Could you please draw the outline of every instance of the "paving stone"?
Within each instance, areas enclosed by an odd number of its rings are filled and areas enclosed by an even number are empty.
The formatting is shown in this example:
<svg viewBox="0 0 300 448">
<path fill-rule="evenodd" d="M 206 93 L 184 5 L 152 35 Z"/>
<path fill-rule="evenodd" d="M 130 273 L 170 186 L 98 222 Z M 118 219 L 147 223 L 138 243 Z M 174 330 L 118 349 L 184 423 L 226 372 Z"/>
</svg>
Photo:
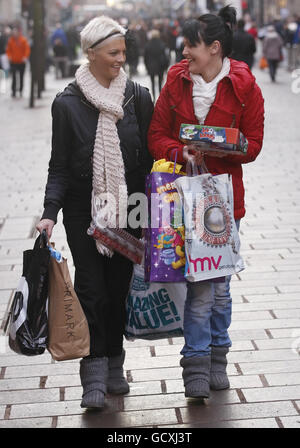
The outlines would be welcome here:
<svg viewBox="0 0 300 448">
<path fill-rule="evenodd" d="M 295 373 L 284 372 L 286 373 L 270 374 L 265 374 L 265 377 L 267 381 L 270 386 L 277 386 L 294 385 L 298 385 L 299 383 L 299 372 Z"/>
<path fill-rule="evenodd" d="M 269 339 L 268 335 L 264 329 L 249 329 L 245 330 L 241 329 L 235 330 L 230 327 L 229 329 L 229 333 L 230 337 L 233 342 L 237 341 L 241 341 L 259 339 Z"/>
<path fill-rule="evenodd" d="M 232 318 L 233 321 L 255 320 L 274 319 L 268 311 L 244 311 L 240 312 L 236 311 L 233 307 Z"/>
<path fill-rule="evenodd" d="M 45 386 L 45 388 L 59 387 L 65 387 L 69 386 L 70 387 L 77 386 L 81 385 L 79 373 L 75 375 L 68 374 L 62 375 L 51 375 L 47 376 L 47 380 Z"/>
<path fill-rule="evenodd" d="M 26 404 L 31 403 L 40 403 L 52 401 L 59 401 L 59 389 L 35 389 L 37 390 L 31 389 L 26 390 L 11 391 L 1 391 L 0 398 L 0 404 L 15 404 L 22 403 Z"/>
<path fill-rule="evenodd" d="M 0 391 L 9 391 L 33 389 L 38 389 L 40 380 L 37 376 L 33 378 L 13 379 L 4 380 L 6 379 L 0 379 Z M 1 396 L 0 399 L 1 401 Z"/>
<path fill-rule="evenodd" d="M 292 309 L 286 309 L 274 310 L 274 314 L 278 319 L 287 318 L 300 318 L 300 308 L 296 309 L 296 308 Z"/>
<path fill-rule="evenodd" d="M 293 328 L 288 328 L 270 329 L 270 334 L 272 337 L 273 338 L 289 338 L 289 337 L 293 338 L 298 337 L 299 333 L 299 327 L 291 327 Z"/>
<path fill-rule="evenodd" d="M 61 402 L 53 402 L 33 403 L 24 405 L 14 404 L 11 409 L 10 417 L 11 419 L 18 418 L 23 418 L 46 417 L 55 416 L 60 415 L 81 414 L 82 410 L 80 407 L 80 401 L 63 401 Z"/>
<path fill-rule="evenodd" d="M 58 417 L 57 428 L 122 428 L 154 426 L 161 424 L 172 425 L 178 423 L 175 411 L 174 409 L 156 409 L 155 411 L 151 410 L 124 412 L 119 412 L 114 414 L 92 413 L 83 413 L 82 416 L 74 416 Z"/>
<path fill-rule="evenodd" d="M 15 366 L 21 366 L 36 365 L 38 360 L 34 357 L 30 356 L 16 355 L 15 354 L 11 356 L 1 356 L 0 359 L 0 367 Z M 51 355 L 45 354 L 41 355 L 39 355 L 38 363 L 41 364 L 51 364 Z M 12 354 L 15 353 L 10 350 L 11 354 Z"/>
<path fill-rule="evenodd" d="M 299 303 L 300 294 L 296 292 L 294 293 L 285 293 L 287 294 L 275 292 L 277 293 L 271 294 L 247 295 L 246 293 L 244 296 L 248 303 L 267 302 L 272 301 L 270 302 L 280 301 L 281 303 L 285 303 L 285 301 L 297 301 L 297 303 Z"/>
<path fill-rule="evenodd" d="M 0 404 L 0 419 L 3 419 L 4 418 L 6 406 L 1 406 Z"/>
<path fill-rule="evenodd" d="M 254 341 L 256 346 L 259 350 L 274 349 L 291 349 L 294 339 L 292 338 L 281 338 L 283 339 L 275 338 L 277 339 L 262 340 L 258 340 Z"/>
<path fill-rule="evenodd" d="M 62 363 L 60 364 L 49 364 L 43 365 L 39 364 L 35 365 L 19 366 L 10 366 L 6 368 L 5 379 L 12 378 L 22 378 L 27 377 L 55 375 L 70 374 L 79 373 L 79 365 L 76 363 Z"/>
<path fill-rule="evenodd" d="M 286 428 L 300 428 L 300 416 L 296 417 L 280 417 L 280 419 L 285 429 Z"/>
<path fill-rule="evenodd" d="M 275 401 L 278 400 L 294 400 L 300 398 L 300 385 L 288 385 L 290 386 L 271 387 L 267 387 L 256 389 L 243 389 L 242 391 L 245 397 L 247 402 Z"/>
<path fill-rule="evenodd" d="M 16 271 L 11 271 L 7 272 L 0 272 L 0 282 L 1 288 L 6 289 L 16 289 L 18 285 L 20 278 L 20 272 Z"/>
<path fill-rule="evenodd" d="M 300 302 L 291 300 L 287 302 L 275 301 L 264 301 L 260 302 L 235 304 L 233 308 L 235 312 L 243 312 L 243 313 L 255 311 L 268 311 L 273 310 L 271 311 L 280 310 L 300 310 Z"/>
<path fill-rule="evenodd" d="M 247 428 L 251 429 L 251 428 L 255 429 L 266 428 L 278 428 L 278 424 L 274 418 L 264 418 L 260 419 L 250 419 L 230 421 L 226 422 L 222 421 L 202 424 L 199 423 L 182 425 L 176 425 L 176 429 L 183 428 L 218 428 L 222 429 L 231 428 Z M 159 426 L 159 428 L 163 428 L 163 426 Z"/>
<path fill-rule="evenodd" d="M 32 418 L 28 419 L 23 419 L 5 420 L 1 420 L 0 423 L 0 428 L 19 428 L 17 429 L 26 428 L 51 428 L 52 426 L 52 418 Z"/>
<path fill-rule="evenodd" d="M 231 329 L 234 330 L 243 328 L 244 329 L 256 329 L 263 328 L 267 329 L 278 328 L 284 328 L 286 327 L 291 328 L 295 328 L 300 327 L 300 319 L 294 319 L 290 318 L 292 319 L 281 319 L 250 321 L 236 321 L 238 322 L 233 321 L 231 324 Z"/>
<path fill-rule="evenodd" d="M 300 360 L 298 355 L 291 350 L 283 350 L 277 349 L 279 350 L 258 350 L 254 351 L 232 352 L 230 351 L 228 355 L 227 354 L 228 361 L 232 363 L 253 362 L 255 363 L 260 361 L 281 360 L 287 360 L 294 359 L 299 360 L 299 366 L 300 364 Z"/>
<path fill-rule="evenodd" d="M 294 416 L 297 412 L 291 402 L 285 401 L 280 402 L 252 403 L 226 405 L 210 406 L 209 404 L 205 405 L 195 403 L 187 408 L 180 408 L 182 419 L 184 423 L 201 422 L 211 422 L 221 420 L 230 420 L 253 419 L 282 416 Z"/>
<path fill-rule="evenodd" d="M 239 363 L 240 370 L 241 369 L 243 374 L 264 374 L 273 373 L 296 372 L 300 372 L 300 360 L 291 361 L 288 360 L 284 361 L 268 361 L 264 362 L 246 363 Z"/>
</svg>

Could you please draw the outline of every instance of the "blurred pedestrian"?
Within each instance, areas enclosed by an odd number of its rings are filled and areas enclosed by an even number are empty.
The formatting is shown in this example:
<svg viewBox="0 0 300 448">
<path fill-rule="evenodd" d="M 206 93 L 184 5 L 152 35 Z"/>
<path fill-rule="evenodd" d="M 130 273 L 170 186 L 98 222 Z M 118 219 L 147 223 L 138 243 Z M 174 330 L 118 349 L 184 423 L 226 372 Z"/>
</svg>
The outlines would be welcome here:
<svg viewBox="0 0 300 448">
<path fill-rule="evenodd" d="M 7 56 L 9 60 L 12 77 L 12 97 L 16 97 L 16 91 L 19 91 L 20 96 L 22 96 L 24 83 L 23 82 L 26 64 L 31 52 L 29 43 L 27 39 L 23 36 L 20 28 L 16 27 L 12 29 L 12 34 L 8 41 L 6 51 Z"/>
<path fill-rule="evenodd" d="M 276 82 L 276 76 L 279 62 L 282 61 L 282 57 L 283 41 L 280 35 L 276 31 L 274 25 L 269 25 L 267 28 L 267 32 L 263 42 L 263 56 L 267 59 L 269 68 L 270 77 L 272 82 Z"/>
<path fill-rule="evenodd" d="M 136 32 L 134 28 L 129 27 L 129 29 L 127 33 L 126 34 L 126 64 L 128 64 L 129 68 L 129 77 L 131 78 L 136 75 L 137 75 L 137 71 L 139 59 L 139 55 L 140 51 L 138 43 L 138 37 Z"/>
<path fill-rule="evenodd" d="M 209 172 L 213 174 L 229 173 L 232 177 L 234 196 L 234 215 L 237 227 L 245 214 L 244 193 L 242 174 L 242 164 L 254 161 L 262 148 L 264 125 L 264 103 L 260 88 L 256 84 L 255 79 L 247 65 L 229 58 L 232 48 L 232 30 L 236 22 L 236 9 L 228 6 L 219 11 L 219 15 L 207 14 L 186 23 L 183 28 L 183 33 L 185 45 L 183 53 L 186 59 L 170 68 L 166 83 L 156 104 L 148 135 L 149 149 L 156 160 L 164 158 L 173 162 L 177 156 L 177 162 L 185 165 L 187 161 L 192 161 L 199 165 L 204 160 Z M 186 397 L 208 397 L 210 388 L 217 390 L 229 388 L 229 382 L 226 371 L 227 361 L 226 357 L 231 345 L 228 329 L 231 321 L 232 304 L 229 275 L 223 283 L 212 283 L 211 281 L 187 282 L 187 293 L 184 316 L 184 336 L 185 344 L 181 352 L 182 356 L 180 364 L 183 368 L 183 375 Z M 184 146 L 178 138 L 181 123 L 238 128 L 248 140 L 248 155 L 225 155 L 213 152 L 202 153 L 193 146 Z"/>
<path fill-rule="evenodd" d="M 251 35 L 252 35 L 255 40 L 255 42 L 258 37 L 258 30 L 256 24 L 257 23 L 253 20 L 252 19 L 248 25 L 248 28 L 245 27 L 245 31 Z"/>
<path fill-rule="evenodd" d="M 297 68 L 297 61 L 298 45 L 295 43 L 296 39 L 295 39 L 297 31 L 298 26 L 296 20 L 292 19 L 294 18 L 289 18 L 286 23 L 284 29 L 284 41 L 287 51 L 287 55 L 288 61 L 287 63 L 289 72 L 290 71 L 292 71 Z"/>
<path fill-rule="evenodd" d="M 144 54 L 144 60 L 146 68 L 151 80 L 153 99 L 155 99 L 156 88 L 155 90 L 156 77 L 158 77 L 158 86 L 159 92 L 161 92 L 164 73 L 167 70 L 169 62 L 167 54 L 167 49 L 164 43 L 160 38 L 160 34 L 158 30 L 151 30 L 151 39 L 147 43 L 145 47 Z"/>
<path fill-rule="evenodd" d="M 176 42 L 176 51 L 175 49 L 176 55 L 176 60 L 175 58 L 176 63 L 181 61 L 184 57 L 182 53 L 184 48 L 183 37 L 181 34 L 177 37 Z"/>
<path fill-rule="evenodd" d="M 246 62 L 250 69 L 252 69 L 254 61 L 254 55 L 256 51 L 256 43 L 254 37 L 245 31 L 245 21 L 242 19 L 240 19 L 237 24 L 237 30 L 233 36 L 233 43 L 232 47 L 233 49 L 231 57 L 236 60 Z"/>
<path fill-rule="evenodd" d="M 57 22 L 55 31 L 52 33 L 51 38 L 51 42 L 52 48 L 54 45 L 56 40 L 59 39 L 60 39 L 65 47 L 68 47 L 68 41 L 66 33 L 60 23 L 58 23 Z"/>
<path fill-rule="evenodd" d="M 56 78 L 57 80 L 59 77 L 63 78 L 65 77 L 67 73 L 68 59 L 68 55 L 66 46 L 65 46 L 60 38 L 57 38 L 54 43 L 53 47 L 54 59 Z"/>
<path fill-rule="evenodd" d="M 7 45 L 11 32 L 11 28 L 6 26 L 6 28 L 5 26 L 0 34 L 0 68 L 5 71 L 6 76 L 8 75 L 10 67 L 9 61 L 6 53 L 6 49 Z"/>
<path fill-rule="evenodd" d="M 123 367 L 125 356 L 123 341 L 126 313 L 125 304 L 133 268 L 131 261 L 117 253 L 112 252 L 86 234 L 91 222 L 101 226 L 115 227 L 126 224 L 118 218 L 126 214 L 129 194 L 144 191 L 145 176 L 152 168 L 152 159 L 147 148 L 147 133 L 153 110 L 153 104 L 148 90 L 139 86 L 139 104 L 135 103 L 133 82 L 128 79 L 123 69 L 126 54 L 125 37 L 126 30 L 114 20 L 102 15 L 90 21 L 81 32 L 81 44 L 83 52 L 87 55 L 88 62 L 81 65 L 75 75 L 76 81 L 69 84 L 63 92 L 57 96 L 52 105 L 52 149 L 42 218 L 37 228 L 41 233 L 45 228 L 50 238 L 59 210 L 63 207 L 63 220 L 75 267 L 75 278 L 74 287 L 85 313 L 90 328 L 90 355 L 80 360 L 80 376 L 83 392 L 81 408 L 103 408 L 107 391 L 112 394 L 126 394 L 130 389 L 124 376 Z M 129 232 L 140 238 L 141 229 L 128 228 Z"/>
</svg>

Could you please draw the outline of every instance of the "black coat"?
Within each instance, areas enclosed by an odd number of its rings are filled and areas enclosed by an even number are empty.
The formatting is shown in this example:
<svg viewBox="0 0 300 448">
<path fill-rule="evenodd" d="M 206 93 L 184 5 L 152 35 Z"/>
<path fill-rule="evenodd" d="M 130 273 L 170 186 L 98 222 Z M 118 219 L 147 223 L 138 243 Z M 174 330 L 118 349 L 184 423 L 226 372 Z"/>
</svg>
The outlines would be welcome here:
<svg viewBox="0 0 300 448">
<path fill-rule="evenodd" d="M 92 158 L 99 112 L 84 96 L 75 81 L 67 86 L 63 92 L 57 95 L 52 105 L 52 150 L 49 164 L 48 177 L 45 194 L 43 218 L 53 219 L 56 223 L 58 211 L 63 207 L 64 219 L 90 216 L 92 183 Z M 124 115 L 123 119 L 118 121 L 117 126 L 125 169 L 125 175 L 128 191 L 128 195 L 134 192 L 144 192 L 145 175 L 150 172 L 153 161 L 147 146 L 147 133 L 153 111 L 153 104 L 149 92 L 142 86 L 139 100 L 134 100 L 134 86 L 132 81 L 128 80 L 126 86 L 124 104 L 123 102 Z M 138 118 L 136 115 L 136 111 L 143 111 Z"/>
<path fill-rule="evenodd" d="M 244 31 L 239 30 L 234 33 L 233 40 L 233 49 L 232 53 L 231 58 L 236 60 L 245 62 L 251 69 L 253 65 L 254 59 L 254 54 L 256 51 L 256 43 L 254 37 L 248 33 Z"/>
<path fill-rule="evenodd" d="M 168 67 L 168 62 L 169 64 L 168 58 L 166 52 L 166 47 L 162 40 L 158 38 L 153 38 L 146 44 L 144 54 L 144 60 L 147 71 L 149 75 L 155 75 L 162 74 Z"/>
</svg>

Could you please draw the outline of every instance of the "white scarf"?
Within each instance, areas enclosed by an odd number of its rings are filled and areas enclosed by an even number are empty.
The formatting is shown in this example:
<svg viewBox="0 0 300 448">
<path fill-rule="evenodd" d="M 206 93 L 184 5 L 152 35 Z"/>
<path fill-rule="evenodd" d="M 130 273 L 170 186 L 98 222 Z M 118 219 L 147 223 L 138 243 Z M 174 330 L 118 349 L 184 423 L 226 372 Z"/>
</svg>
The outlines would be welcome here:
<svg viewBox="0 0 300 448">
<path fill-rule="evenodd" d="M 204 124 L 207 115 L 211 106 L 215 100 L 218 83 L 226 76 L 230 73 L 230 61 L 228 57 L 224 58 L 224 59 L 222 68 L 220 72 L 211 82 L 207 83 L 204 80 L 201 75 L 190 74 L 193 82 L 193 101 L 195 114 L 200 124 Z"/>
<path fill-rule="evenodd" d="M 123 118 L 124 112 L 122 107 L 126 85 L 127 77 L 123 69 L 121 69 L 119 75 L 111 81 L 109 88 L 103 87 L 96 79 L 91 72 L 88 63 L 79 67 L 75 76 L 78 86 L 88 101 L 100 111 L 99 115 L 94 146 L 93 159 L 93 187 L 91 205 L 91 209 L 92 223 L 100 227 L 108 227 L 112 228 L 121 227 L 125 225 L 127 218 L 127 206 L 128 198 L 124 164 L 120 147 L 120 143 L 116 125 L 117 121 Z M 97 248 L 100 253 L 111 257 L 114 252 L 108 249 L 96 240 L 96 244 Z"/>
</svg>

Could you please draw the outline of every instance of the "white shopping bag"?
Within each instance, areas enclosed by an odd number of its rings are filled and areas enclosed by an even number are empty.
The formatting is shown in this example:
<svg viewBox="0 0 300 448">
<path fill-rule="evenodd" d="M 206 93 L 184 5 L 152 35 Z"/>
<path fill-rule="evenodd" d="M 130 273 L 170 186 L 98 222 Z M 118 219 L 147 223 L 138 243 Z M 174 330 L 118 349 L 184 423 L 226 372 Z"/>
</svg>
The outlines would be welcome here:
<svg viewBox="0 0 300 448">
<path fill-rule="evenodd" d="M 240 241 L 233 214 L 233 192 L 231 176 L 227 174 L 213 176 L 212 174 L 208 173 L 192 177 L 181 177 L 176 180 L 175 184 L 183 205 L 185 232 L 186 269 L 185 276 L 187 280 L 193 282 L 217 278 L 238 273 L 245 268 L 244 263 L 240 255 Z"/>
<path fill-rule="evenodd" d="M 125 337 L 130 340 L 139 339 L 146 339 L 151 340 L 179 336 L 183 336 L 183 323 L 184 307 L 187 289 L 186 282 L 166 283 L 149 283 L 144 281 L 144 267 L 140 265 L 134 265 L 134 269 L 129 292 L 126 303 L 126 315 Z"/>
</svg>

